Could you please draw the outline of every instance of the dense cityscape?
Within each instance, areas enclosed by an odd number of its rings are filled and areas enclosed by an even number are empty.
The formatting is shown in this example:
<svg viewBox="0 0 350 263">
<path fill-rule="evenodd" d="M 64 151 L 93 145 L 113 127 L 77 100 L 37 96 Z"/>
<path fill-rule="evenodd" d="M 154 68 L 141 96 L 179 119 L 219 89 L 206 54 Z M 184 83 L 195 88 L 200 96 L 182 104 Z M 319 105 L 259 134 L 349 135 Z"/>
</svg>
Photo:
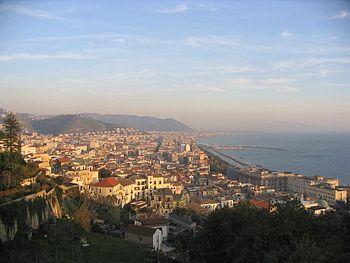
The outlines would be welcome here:
<svg viewBox="0 0 350 263">
<path fill-rule="evenodd" d="M 275 0 L 139 0 L 133 1 L 87 0 L 0 0 L 0 263 L 219 263 L 350 262 L 350 2 L 346 0 L 319 1 Z"/>
<path fill-rule="evenodd" d="M 182 251 L 178 243 L 181 238 L 186 238 L 188 242 L 202 231 L 212 213 L 245 205 L 250 209 L 265 211 L 272 214 L 282 206 L 296 202 L 305 213 L 317 217 L 349 211 L 350 187 L 341 185 L 337 178 L 325 178 L 321 176 L 309 177 L 289 172 L 276 172 L 257 166 L 251 166 L 242 163 L 230 164 L 226 156 L 215 147 L 196 144 L 196 138 L 204 136 L 210 136 L 218 133 L 190 132 L 146 132 L 131 128 L 118 128 L 111 131 L 46 135 L 33 132 L 20 133 L 20 124 L 13 113 L 8 112 L 4 115 L 3 136 L 1 147 L 1 227 L 0 236 L 2 242 L 9 244 L 20 237 L 28 240 L 47 238 L 51 231 L 41 229 L 53 219 L 72 221 L 86 231 L 97 233 L 142 245 L 159 254 L 151 256 L 150 260 L 172 261 L 186 261 L 189 251 Z M 30 206 L 43 201 L 44 210 L 40 210 L 37 204 L 25 211 L 18 211 L 18 205 Z M 80 244 L 87 249 L 90 241 L 79 235 Z M 12 166 L 17 162 L 31 169 L 18 170 Z M 7 247 L 8 253 L 6 261 L 13 257 Z M 11 214 L 11 207 L 17 207 Z"/>
</svg>

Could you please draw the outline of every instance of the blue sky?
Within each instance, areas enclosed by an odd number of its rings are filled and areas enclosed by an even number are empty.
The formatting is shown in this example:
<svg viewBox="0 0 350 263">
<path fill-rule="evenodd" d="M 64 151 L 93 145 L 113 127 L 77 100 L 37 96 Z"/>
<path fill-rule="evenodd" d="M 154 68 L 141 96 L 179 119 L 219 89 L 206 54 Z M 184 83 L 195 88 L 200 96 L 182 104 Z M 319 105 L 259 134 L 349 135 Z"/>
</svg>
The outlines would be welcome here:
<svg viewBox="0 0 350 263">
<path fill-rule="evenodd" d="M 350 5 L 348 1 L 247 1 L 4 1 L 0 1 L 0 107 L 20 112 L 53 114 L 85 112 L 122 113 L 176 118 L 195 128 L 240 129 L 271 129 L 295 131 L 303 130 L 338 131 L 350 131 L 350 69 Z"/>
</svg>

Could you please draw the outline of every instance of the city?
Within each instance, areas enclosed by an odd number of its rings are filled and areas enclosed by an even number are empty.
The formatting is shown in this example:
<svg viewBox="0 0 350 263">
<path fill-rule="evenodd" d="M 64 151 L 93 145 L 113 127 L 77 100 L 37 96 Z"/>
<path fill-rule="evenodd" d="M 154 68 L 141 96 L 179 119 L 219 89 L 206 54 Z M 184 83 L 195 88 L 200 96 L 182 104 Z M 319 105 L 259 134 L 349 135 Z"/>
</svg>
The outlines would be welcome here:
<svg viewBox="0 0 350 263">
<path fill-rule="evenodd" d="M 191 263 L 350 262 L 350 2 L 346 0 L 319 1 L 289 0 L 136 0 L 132 1 L 88 0 L 0 0 L 0 263 Z"/>
<path fill-rule="evenodd" d="M 7 187 L 1 191 L 1 209 L 24 201 L 48 200 L 49 213 L 40 219 L 29 217 L 21 226 L 13 222 L 7 222 L 8 218 L 2 219 L 0 235 L 2 242 L 9 242 L 19 235 L 23 235 L 23 226 L 26 230 L 25 234 L 30 240 L 34 232 L 49 221 L 49 217 L 72 219 L 77 222 L 86 230 L 118 237 L 128 241 L 144 245 L 168 258 L 177 259 L 180 253 L 176 247 L 176 238 L 186 233 L 194 236 L 212 212 L 246 203 L 255 208 L 273 212 L 281 205 L 294 201 L 299 201 L 304 210 L 316 216 L 347 209 L 350 200 L 350 186 L 341 186 L 338 178 L 325 178 L 321 176 L 309 177 L 289 172 L 277 172 L 261 167 L 239 163 L 231 164 L 225 159 L 225 155 L 211 147 L 197 144 L 195 138 L 213 135 L 212 133 L 184 132 L 146 132 L 131 128 L 118 128 L 110 131 L 48 135 L 27 132 L 16 135 L 21 142 L 13 145 L 19 148 L 26 163 L 33 165 L 36 172 L 23 178 L 13 187 Z M 10 111 L 4 114 L 4 139 L 0 149 L 4 154 L 13 151 L 8 140 L 11 133 L 7 134 L 9 125 L 20 125 Z M 112 219 L 91 204 L 97 204 L 104 209 L 115 207 L 129 210 L 123 223 Z M 78 214 L 70 212 L 64 200 L 69 200 L 73 196 L 80 198 L 83 203 L 75 209 L 84 209 L 84 204 L 89 203 L 85 210 L 92 212 L 79 219 Z M 89 246 L 89 242 L 84 239 L 82 246 Z M 6 159 L 2 159 L 2 166 L 6 164 Z"/>
</svg>

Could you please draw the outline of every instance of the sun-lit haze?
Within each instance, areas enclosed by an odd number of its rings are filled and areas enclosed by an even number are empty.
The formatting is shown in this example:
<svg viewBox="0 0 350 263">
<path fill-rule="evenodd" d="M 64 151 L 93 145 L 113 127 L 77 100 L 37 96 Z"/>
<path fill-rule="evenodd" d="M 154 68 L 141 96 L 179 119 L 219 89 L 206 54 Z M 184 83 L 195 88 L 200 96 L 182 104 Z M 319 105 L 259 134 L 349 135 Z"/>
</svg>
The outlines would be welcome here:
<svg viewBox="0 0 350 263">
<path fill-rule="evenodd" d="M 350 3 L 346 1 L 292 1 L 99 1 L 0 1 L 0 108 L 21 112 L 48 114 L 88 112 L 147 115 L 164 118 L 173 117 L 194 128 L 207 129 L 234 129 L 310 131 L 350 131 Z"/>
</svg>

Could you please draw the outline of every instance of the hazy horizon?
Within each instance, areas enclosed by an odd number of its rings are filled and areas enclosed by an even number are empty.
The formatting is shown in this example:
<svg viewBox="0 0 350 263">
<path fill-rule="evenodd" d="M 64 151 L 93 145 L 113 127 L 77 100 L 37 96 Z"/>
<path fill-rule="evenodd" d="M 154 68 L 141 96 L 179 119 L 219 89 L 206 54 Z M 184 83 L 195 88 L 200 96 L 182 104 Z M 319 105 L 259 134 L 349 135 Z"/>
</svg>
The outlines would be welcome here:
<svg viewBox="0 0 350 263">
<path fill-rule="evenodd" d="M 195 129 L 255 130 L 290 131 L 350 132 L 350 63 L 350 4 L 346 1 L 123 1 L 46 1 L 0 1 L 0 108 L 34 114 L 56 114 L 89 112 L 105 114 L 125 114 L 176 119 Z"/>
</svg>

